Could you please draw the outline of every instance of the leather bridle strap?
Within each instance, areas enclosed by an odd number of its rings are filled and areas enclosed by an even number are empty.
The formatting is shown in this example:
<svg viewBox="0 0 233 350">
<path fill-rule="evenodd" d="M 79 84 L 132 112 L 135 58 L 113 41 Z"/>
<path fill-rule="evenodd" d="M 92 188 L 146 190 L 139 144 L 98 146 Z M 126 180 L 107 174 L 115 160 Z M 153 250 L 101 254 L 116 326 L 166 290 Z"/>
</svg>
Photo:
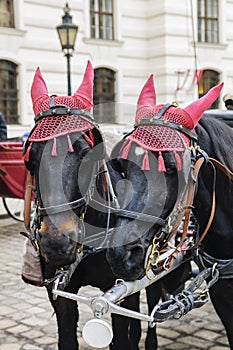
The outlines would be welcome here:
<svg viewBox="0 0 233 350">
<path fill-rule="evenodd" d="M 160 225 L 160 226 L 164 226 L 166 225 L 166 221 L 163 219 L 159 217 L 153 216 L 153 215 L 136 212 L 131 211 L 119 208 L 114 208 L 104 204 L 92 198 L 91 200 L 101 206 L 107 209 L 110 209 L 112 215 L 113 214 L 114 214 L 118 216 L 126 217 L 126 218 L 138 220 Z"/>
<path fill-rule="evenodd" d="M 25 190 L 24 201 L 24 223 L 26 231 L 27 232 L 20 232 L 22 235 L 30 240 L 36 252 L 39 252 L 39 246 L 37 240 L 33 231 L 32 231 L 30 223 L 31 223 L 31 203 L 32 199 L 33 183 L 33 178 L 30 173 L 29 171 L 27 174 Z"/>
<path fill-rule="evenodd" d="M 32 182 L 33 182 L 32 177 L 29 171 L 28 171 L 26 179 L 25 191 L 24 198 L 24 223 L 26 230 L 30 231 L 30 225 L 31 209 L 32 191 L 33 187 Z"/>
<path fill-rule="evenodd" d="M 66 107 L 54 106 L 50 108 L 50 109 L 42 111 L 35 116 L 35 122 L 37 122 L 45 117 L 48 117 L 56 115 L 63 115 L 61 116 L 68 115 L 77 115 L 81 117 L 86 117 L 89 119 L 83 118 L 83 119 L 88 122 L 94 125 L 96 125 L 95 120 L 91 113 L 86 110 L 78 108 L 72 108 Z"/>
<path fill-rule="evenodd" d="M 210 161 L 210 157 L 208 162 L 212 167 L 213 171 L 213 175 L 212 198 L 212 203 L 211 210 L 208 222 L 203 232 L 198 240 L 191 248 L 191 250 L 193 250 L 198 247 L 197 246 L 201 244 L 209 230 L 214 218 L 216 206 L 216 197 L 215 193 L 216 183 L 216 170 L 213 163 Z"/>
<path fill-rule="evenodd" d="M 74 201 L 62 204 L 52 206 L 48 207 L 40 207 L 39 206 L 38 211 L 41 216 L 45 216 L 57 214 L 63 212 L 70 210 L 74 210 L 82 206 L 85 206 L 87 203 L 87 199 L 84 197 Z"/>
<path fill-rule="evenodd" d="M 233 172 L 229 170 L 226 166 L 214 158 L 210 157 L 207 159 L 212 162 L 215 165 L 232 181 L 233 181 Z"/>
<path fill-rule="evenodd" d="M 166 266 L 167 269 L 171 267 L 173 264 L 179 253 L 182 249 L 187 233 L 190 219 L 191 212 L 193 203 L 195 190 L 199 171 L 205 160 L 202 156 L 196 162 L 194 166 L 193 175 L 193 181 L 190 185 L 188 191 L 188 195 L 185 207 L 185 211 L 183 228 L 180 241 L 178 245 L 176 247 L 175 251 L 171 254 L 169 259 L 167 259 Z M 168 243 L 177 232 L 177 230 L 181 221 L 180 219 L 179 221 L 175 226 L 167 240 Z"/>
</svg>

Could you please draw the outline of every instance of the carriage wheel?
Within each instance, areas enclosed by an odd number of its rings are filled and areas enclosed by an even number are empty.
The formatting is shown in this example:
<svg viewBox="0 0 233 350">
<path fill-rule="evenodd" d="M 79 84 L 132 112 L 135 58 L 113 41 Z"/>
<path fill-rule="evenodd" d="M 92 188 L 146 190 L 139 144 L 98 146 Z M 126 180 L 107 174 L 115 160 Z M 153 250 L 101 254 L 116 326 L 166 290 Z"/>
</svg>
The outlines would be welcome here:
<svg viewBox="0 0 233 350">
<path fill-rule="evenodd" d="M 24 220 L 24 199 L 12 198 L 2 198 L 3 204 L 9 216 L 18 221 L 23 222 Z M 33 217 L 35 210 L 35 204 L 33 200 L 31 203 L 31 217 Z"/>
<path fill-rule="evenodd" d="M 18 221 L 23 222 L 24 220 L 24 201 L 23 199 L 13 198 L 2 198 L 4 207 L 7 212 L 9 216 Z"/>
<path fill-rule="evenodd" d="M 24 220 L 24 199 L 12 198 L 4 198 L 6 197 L 2 198 L 3 204 L 9 216 L 18 221 L 23 222 Z M 35 203 L 33 200 L 31 203 L 31 220 L 34 215 L 35 211 Z"/>
</svg>

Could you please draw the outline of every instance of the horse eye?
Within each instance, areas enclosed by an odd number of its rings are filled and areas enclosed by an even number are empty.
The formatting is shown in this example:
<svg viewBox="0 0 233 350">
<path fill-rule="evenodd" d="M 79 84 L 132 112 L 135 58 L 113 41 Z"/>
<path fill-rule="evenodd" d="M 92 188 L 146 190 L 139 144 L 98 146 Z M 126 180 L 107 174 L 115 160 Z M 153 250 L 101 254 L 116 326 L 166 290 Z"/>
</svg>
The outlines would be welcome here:
<svg viewBox="0 0 233 350">
<path fill-rule="evenodd" d="M 177 168 L 174 166 L 169 166 L 167 167 L 166 168 L 166 174 L 171 175 L 177 172 Z"/>
</svg>

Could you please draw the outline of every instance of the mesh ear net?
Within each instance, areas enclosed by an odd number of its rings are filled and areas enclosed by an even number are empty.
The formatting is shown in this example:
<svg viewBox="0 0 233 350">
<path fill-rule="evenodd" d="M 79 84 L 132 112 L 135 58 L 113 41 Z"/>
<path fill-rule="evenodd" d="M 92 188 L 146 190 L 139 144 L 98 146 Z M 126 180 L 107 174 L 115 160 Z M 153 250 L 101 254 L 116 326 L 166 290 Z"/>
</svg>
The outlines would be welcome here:
<svg viewBox="0 0 233 350">
<path fill-rule="evenodd" d="M 191 130 L 193 130 L 200 119 L 204 111 L 209 108 L 219 95 L 222 89 L 223 83 L 212 88 L 207 94 L 183 109 L 170 105 L 167 109 L 163 110 L 164 105 L 156 105 L 156 97 L 153 79 L 153 75 L 151 75 L 143 87 L 138 99 L 137 111 L 135 120 L 137 124 L 137 128 L 132 132 L 121 148 L 121 154 L 122 158 L 126 159 L 130 151 L 132 142 L 136 143 L 143 148 L 145 152 L 142 164 L 142 170 L 150 170 L 148 151 L 157 152 L 158 154 L 158 171 L 165 172 L 166 170 L 163 158 L 163 152 L 173 152 L 177 165 L 177 169 L 178 171 L 182 170 L 182 160 L 185 151 L 190 144 L 190 138 L 180 131 L 177 131 L 173 128 L 155 124 L 138 126 L 138 121 L 145 119 L 149 120 L 160 119 L 170 121 Z"/>
<path fill-rule="evenodd" d="M 73 152 L 74 151 L 71 140 L 70 134 L 80 132 L 92 148 L 96 142 L 93 132 L 95 128 L 94 123 L 90 123 L 87 118 L 82 118 L 78 114 L 58 115 L 54 114 L 54 115 L 41 118 L 37 123 L 31 132 L 27 141 L 27 148 L 24 155 L 24 160 L 28 162 L 30 152 L 33 142 L 42 142 L 53 139 L 52 156 L 57 156 L 56 143 L 57 145 L 57 138 L 61 136 L 67 136 L 68 151 Z M 31 92 L 34 113 L 37 115 L 54 107 L 59 106 L 64 106 L 71 109 L 90 110 L 92 106 L 93 94 L 93 83 L 94 75 L 93 68 L 89 60 L 87 66 L 82 83 L 81 84 L 73 96 L 53 96 L 53 106 L 51 106 L 51 101 L 48 92 L 46 84 L 42 76 L 39 67 L 36 71 L 32 85 Z M 98 133 L 99 137 L 96 138 L 102 138 L 99 131 Z M 102 155 L 105 154 L 103 150 Z"/>
<path fill-rule="evenodd" d="M 178 171 L 182 170 L 182 160 L 185 149 L 189 146 L 189 138 L 185 135 L 169 127 L 157 125 L 138 126 L 128 138 L 123 145 L 121 149 L 121 157 L 126 160 L 130 151 L 132 142 L 136 143 L 144 149 L 144 157 L 142 163 L 142 170 L 150 170 L 148 151 L 157 152 L 158 154 L 158 171 L 162 172 L 166 172 L 166 170 L 163 158 L 163 152 L 173 152 L 176 160 Z M 163 119 L 172 121 L 188 127 L 189 120 L 185 112 L 181 109 L 172 106 L 166 111 L 162 117 Z M 145 107 L 140 107 L 138 111 L 135 119 L 137 122 L 141 119 L 149 119 L 154 118 L 163 106 L 162 104 L 157 106 Z"/>
</svg>

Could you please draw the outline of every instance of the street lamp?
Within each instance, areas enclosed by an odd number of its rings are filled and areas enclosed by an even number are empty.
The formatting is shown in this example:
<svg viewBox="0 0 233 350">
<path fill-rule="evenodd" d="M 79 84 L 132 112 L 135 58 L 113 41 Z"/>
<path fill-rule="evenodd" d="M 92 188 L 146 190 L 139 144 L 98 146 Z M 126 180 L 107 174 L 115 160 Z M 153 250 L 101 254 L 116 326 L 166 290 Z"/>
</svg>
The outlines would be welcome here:
<svg viewBox="0 0 233 350">
<path fill-rule="evenodd" d="M 71 11 L 67 2 L 64 9 L 64 13 L 65 13 L 62 17 L 62 24 L 61 24 L 56 27 L 63 52 L 67 59 L 67 72 L 68 92 L 68 96 L 71 96 L 71 91 L 70 62 L 70 58 L 72 55 L 78 30 L 78 26 L 74 25 L 72 22 L 72 17 L 69 12 Z"/>
</svg>

